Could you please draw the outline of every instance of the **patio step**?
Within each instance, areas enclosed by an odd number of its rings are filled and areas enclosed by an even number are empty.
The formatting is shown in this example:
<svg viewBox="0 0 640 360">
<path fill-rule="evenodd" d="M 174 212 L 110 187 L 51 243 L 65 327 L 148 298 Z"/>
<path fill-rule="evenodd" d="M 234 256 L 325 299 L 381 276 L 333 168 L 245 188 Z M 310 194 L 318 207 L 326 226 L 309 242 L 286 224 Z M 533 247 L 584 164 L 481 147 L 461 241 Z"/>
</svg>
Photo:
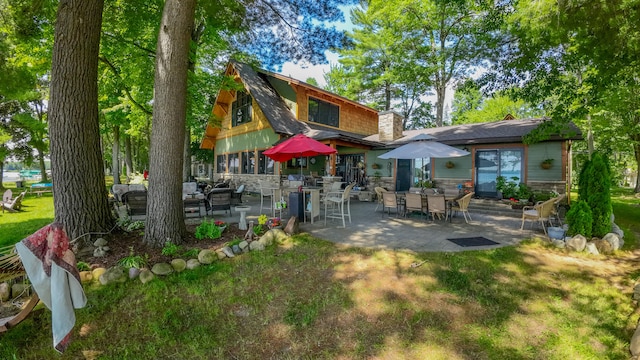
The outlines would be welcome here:
<svg viewBox="0 0 640 360">
<path fill-rule="evenodd" d="M 502 203 L 501 201 L 493 199 L 489 199 L 473 198 L 469 205 L 469 210 L 471 214 L 478 213 L 496 215 L 518 218 L 521 218 L 522 214 L 522 209 L 512 209 L 511 205 Z"/>
</svg>

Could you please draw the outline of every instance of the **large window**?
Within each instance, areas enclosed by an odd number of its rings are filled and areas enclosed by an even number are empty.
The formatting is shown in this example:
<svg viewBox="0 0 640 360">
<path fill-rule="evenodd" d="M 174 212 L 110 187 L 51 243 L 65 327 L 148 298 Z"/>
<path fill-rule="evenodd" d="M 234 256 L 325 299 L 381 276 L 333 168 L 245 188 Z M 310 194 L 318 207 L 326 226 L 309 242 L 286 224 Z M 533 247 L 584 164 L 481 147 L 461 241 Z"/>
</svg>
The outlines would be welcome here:
<svg viewBox="0 0 640 360">
<path fill-rule="evenodd" d="M 238 91 L 236 97 L 236 101 L 233 102 L 232 107 L 232 126 L 237 126 L 251 121 L 252 100 L 251 96 L 247 93 L 242 91 Z"/>
<path fill-rule="evenodd" d="M 226 171 L 226 162 L 225 155 L 219 155 L 216 157 L 216 161 L 217 169 L 216 167 L 217 173 L 225 173 Z"/>
<path fill-rule="evenodd" d="M 238 174 L 239 172 L 240 167 L 239 160 L 239 155 L 238 153 L 234 153 L 232 154 L 228 154 L 228 173 L 234 174 Z"/>
<path fill-rule="evenodd" d="M 270 175 L 274 174 L 274 169 L 275 161 L 268 157 L 263 154 L 264 150 L 258 152 L 258 159 L 259 157 L 258 166 L 258 174 L 270 174 Z"/>
<path fill-rule="evenodd" d="M 253 151 L 247 151 L 249 152 L 245 152 L 241 153 L 242 157 L 242 173 L 247 174 L 254 174 L 255 170 L 255 152 Z"/>
<path fill-rule="evenodd" d="M 323 124 L 336 127 L 339 127 L 339 107 L 336 105 L 311 97 L 309 97 L 308 106 L 309 117 L 308 118 L 309 121 Z"/>
</svg>

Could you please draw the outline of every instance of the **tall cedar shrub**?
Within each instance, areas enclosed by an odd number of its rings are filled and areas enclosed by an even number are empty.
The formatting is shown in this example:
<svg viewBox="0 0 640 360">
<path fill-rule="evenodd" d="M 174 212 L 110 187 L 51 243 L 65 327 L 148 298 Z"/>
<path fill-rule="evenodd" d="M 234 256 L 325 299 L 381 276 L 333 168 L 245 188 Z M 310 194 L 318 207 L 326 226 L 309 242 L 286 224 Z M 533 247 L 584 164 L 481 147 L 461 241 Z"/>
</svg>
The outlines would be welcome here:
<svg viewBox="0 0 640 360">
<path fill-rule="evenodd" d="M 611 230 L 611 220 L 612 208 L 610 194 L 611 181 L 610 170 L 606 159 L 601 153 L 594 153 L 591 160 L 586 162 L 580 175 L 579 184 L 579 199 L 586 201 L 591 209 L 593 221 L 592 228 L 592 232 L 593 236 L 602 237 Z"/>
<path fill-rule="evenodd" d="M 573 204 L 566 215 L 566 220 L 569 226 L 568 235 L 575 235 L 580 234 L 590 239 L 592 233 L 593 219 L 590 206 L 584 200 L 580 200 Z"/>
</svg>

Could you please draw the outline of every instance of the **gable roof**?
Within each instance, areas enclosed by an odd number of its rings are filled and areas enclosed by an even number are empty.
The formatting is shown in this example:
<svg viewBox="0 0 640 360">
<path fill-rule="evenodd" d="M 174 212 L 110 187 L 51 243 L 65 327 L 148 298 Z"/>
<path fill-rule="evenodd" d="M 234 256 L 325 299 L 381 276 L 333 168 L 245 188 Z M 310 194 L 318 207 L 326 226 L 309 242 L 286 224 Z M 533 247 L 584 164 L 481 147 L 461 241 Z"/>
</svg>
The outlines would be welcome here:
<svg viewBox="0 0 640 360">
<path fill-rule="evenodd" d="M 503 120 L 494 122 L 466 124 L 415 130 L 407 130 L 403 131 L 403 137 L 391 142 L 382 145 L 383 148 L 396 147 L 410 141 L 416 136 L 420 134 L 426 134 L 434 137 L 436 141 L 451 145 L 464 145 L 481 144 L 522 142 L 523 137 L 542 124 L 551 120 L 547 118 L 528 118 L 530 119 L 508 120 Z M 569 123 L 562 136 L 558 134 L 550 136 L 549 140 L 581 140 L 582 136 L 581 132 L 574 123 Z M 378 133 L 365 138 L 365 140 L 380 142 Z"/>
</svg>

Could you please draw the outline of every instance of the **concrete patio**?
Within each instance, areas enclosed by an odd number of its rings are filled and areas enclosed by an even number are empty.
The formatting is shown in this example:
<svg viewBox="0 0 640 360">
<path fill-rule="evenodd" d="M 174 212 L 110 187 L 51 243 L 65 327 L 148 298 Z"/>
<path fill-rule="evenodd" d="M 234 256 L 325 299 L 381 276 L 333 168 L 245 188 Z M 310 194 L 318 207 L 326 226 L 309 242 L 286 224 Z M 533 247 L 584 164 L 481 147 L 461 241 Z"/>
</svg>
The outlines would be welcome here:
<svg viewBox="0 0 640 360">
<path fill-rule="evenodd" d="M 482 250 L 517 244 L 521 240 L 537 235 L 544 235 L 539 225 L 526 222 L 524 231 L 520 230 L 521 219 L 510 216 L 476 213 L 470 211 L 473 220 L 466 224 L 461 213 L 453 217 L 452 222 L 441 220 L 431 221 L 413 214 L 410 218 L 398 217 L 392 212 L 390 216 L 382 212 L 382 207 L 375 211 L 377 202 L 361 202 L 356 199 L 351 199 L 352 222 L 347 224 L 346 228 L 339 228 L 342 224 L 340 220 L 328 219 L 325 227 L 323 207 L 320 217 L 313 222 L 300 223 L 300 230 L 322 239 L 349 246 L 371 248 L 407 250 L 418 252 L 450 252 Z M 447 240 L 447 238 L 484 237 L 499 243 L 499 245 L 463 247 Z M 252 207 L 247 213 L 247 220 L 256 222 L 260 212 L 260 199 L 259 195 L 245 194 L 243 198 L 243 204 Z M 208 217 L 236 224 L 240 218 L 240 214 L 233 210 L 231 215 L 218 210 Z M 288 218 L 288 210 L 283 210 L 282 215 L 284 223 Z M 270 210 L 264 210 L 263 213 L 270 215 Z"/>
</svg>

